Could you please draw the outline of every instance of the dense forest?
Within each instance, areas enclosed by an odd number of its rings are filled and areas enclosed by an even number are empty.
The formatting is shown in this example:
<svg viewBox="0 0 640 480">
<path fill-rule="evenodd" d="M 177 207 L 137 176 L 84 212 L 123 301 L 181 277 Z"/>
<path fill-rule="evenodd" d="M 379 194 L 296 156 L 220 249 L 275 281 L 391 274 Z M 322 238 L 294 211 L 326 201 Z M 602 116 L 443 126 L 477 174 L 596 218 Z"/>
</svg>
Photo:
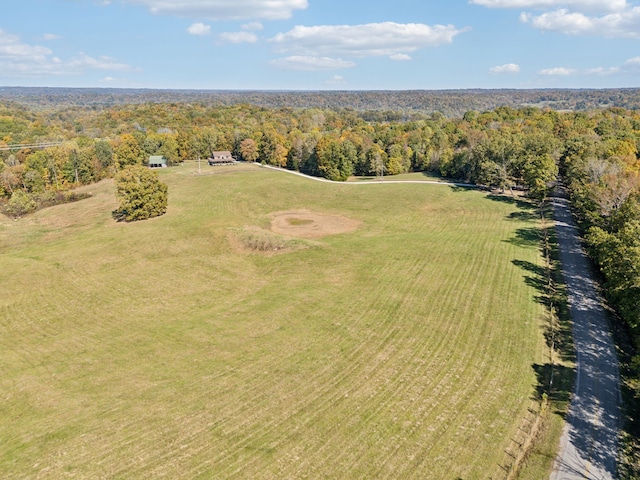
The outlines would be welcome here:
<svg viewBox="0 0 640 480">
<path fill-rule="evenodd" d="M 369 113 L 347 109 L 335 110 L 282 108 L 272 109 L 243 104 L 226 107 L 210 107 L 205 105 L 153 103 L 117 106 L 106 109 L 71 107 L 42 111 L 34 111 L 18 104 L 6 104 L 0 108 L 0 142 L 4 163 L 0 178 L 0 196 L 12 196 L 16 189 L 31 193 L 63 189 L 76 184 L 86 184 L 110 176 L 126 165 L 145 163 L 150 155 L 163 155 L 171 165 L 199 157 L 208 158 L 214 150 L 229 150 L 240 160 L 261 162 L 335 180 L 345 180 L 352 175 L 394 175 L 411 171 L 432 171 L 447 177 L 504 189 L 513 184 L 526 188 L 533 196 L 543 194 L 547 183 L 555 178 L 560 114 L 552 110 L 542 110 L 531 107 L 517 110 L 507 106 L 484 112 L 468 111 L 462 118 L 450 119 L 438 113 L 407 120 L 372 119 Z M 49 142 L 60 144 L 37 150 L 15 146 Z"/>
<path fill-rule="evenodd" d="M 381 100 L 380 109 L 370 108 L 375 98 L 384 99 L 383 95 L 370 92 L 363 108 L 296 108 L 296 94 L 283 94 L 288 107 L 270 107 L 247 103 L 211 104 L 188 96 L 189 101 L 143 102 L 80 105 L 78 100 L 89 92 L 75 92 L 73 98 L 65 97 L 65 91 L 54 92 L 66 101 L 26 103 L 0 98 L 0 196 L 5 213 L 19 217 L 74 187 L 112 177 L 126 165 L 145 164 L 150 155 L 163 155 L 172 166 L 198 157 L 207 158 L 215 150 L 230 150 L 237 159 L 268 164 L 342 181 L 353 175 L 391 175 L 414 171 L 425 171 L 503 191 L 519 188 L 535 201 L 542 200 L 560 172 L 567 186 L 590 253 L 602 272 L 607 299 L 617 311 L 630 344 L 637 350 L 640 340 L 640 111 L 613 106 L 582 111 L 561 111 L 544 106 L 499 106 L 489 109 L 469 109 L 459 116 L 450 117 L 440 112 L 389 110 L 396 100 Z M 635 108 L 639 92 L 630 90 L 572 97 L 597 103 L 601 107 L 617 94 Z M 640 378 L 640 355 L 632 363 L 636 378 Z M 335 92 L 336 98 L 359 98 L 356 94 Z M 19 147 L 38 143 L 55 143 L 47 148 Z M 464 94 L 453 95 L 461 106 L 465 103 Z"/>
</svg>

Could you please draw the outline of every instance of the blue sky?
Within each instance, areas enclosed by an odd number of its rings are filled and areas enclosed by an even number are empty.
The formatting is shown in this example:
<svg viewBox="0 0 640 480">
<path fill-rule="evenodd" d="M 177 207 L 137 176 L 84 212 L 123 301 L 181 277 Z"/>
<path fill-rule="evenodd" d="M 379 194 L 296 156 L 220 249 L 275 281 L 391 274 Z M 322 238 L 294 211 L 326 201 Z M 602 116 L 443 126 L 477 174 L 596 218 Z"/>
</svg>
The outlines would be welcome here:
<svg viewBox="0 0 640 480">
<path fill-rule="evenodd" d="M 640 1 L 616 0 L 135 0 L 14 0 L 4 2 L 0 11 L 0 86 L 112 87 L 194 89 L 323 90 L 514 88 L 585 88 L 638 87 L 640 78 Z"/>
</svg>

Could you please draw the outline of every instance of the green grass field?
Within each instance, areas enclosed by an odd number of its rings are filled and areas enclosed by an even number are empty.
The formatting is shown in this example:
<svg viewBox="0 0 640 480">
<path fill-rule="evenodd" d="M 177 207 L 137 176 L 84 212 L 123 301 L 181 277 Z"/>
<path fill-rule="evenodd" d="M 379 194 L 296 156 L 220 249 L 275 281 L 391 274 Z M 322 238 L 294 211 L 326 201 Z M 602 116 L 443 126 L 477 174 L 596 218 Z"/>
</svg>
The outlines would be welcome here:
<svg viewBox="0 0 640 480">
<path fill-rule="evenodd" d="M 116 206 L 112 181 L 84 188 L 93 198 L 40 211 L 19 221 L 0 219 L 0 478 L 252 478 L 400 478 L 486 479 L 495 473 L 531 402 L 537 382 L 533 365 L 543 363 L 546 352 L 542 331 L 545 320 L 534 273 L 541 262 L 535 212 L 507 197 L 437 185 L 338 185 L 321 183 L 249 165 L 217 168 L 197 177 L 191 167 L 180 167 L 160 173 L 169 188 L 169 211 L 163 217 L 132 224 L 116 224 L 109 214 Z M 360 223 L 356 231 L 307 240 L 277 237 L 282 248 L 273 254 L 254 251 L 243 244 L 247 231 L 268 232 L 271 213 L 296 209 L 343 216 Z"/>
</svg>

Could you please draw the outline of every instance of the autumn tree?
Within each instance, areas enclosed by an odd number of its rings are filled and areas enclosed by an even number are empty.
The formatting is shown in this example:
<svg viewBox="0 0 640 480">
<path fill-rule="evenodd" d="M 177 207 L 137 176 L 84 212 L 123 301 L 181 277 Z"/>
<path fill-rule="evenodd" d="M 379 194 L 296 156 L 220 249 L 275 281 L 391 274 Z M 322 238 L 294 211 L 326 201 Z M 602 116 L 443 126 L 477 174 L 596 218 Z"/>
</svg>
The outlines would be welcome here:
<svg viewBox="0 0 640 480">
<path fill-rule="evenodd" d="M 530 197 L 541 198 L 547 193 L 548 184 L 556 179 L 558 172 L 558 167 L 556 162 L 552 155 L 556 145 L 555 139 L 549 135 L 544 134 L 526 135 L 523 144 L 523 155 L 521 158 L 521 167 L 524 184 L 529 190 Z"/>
<path fill-rule="evenodd" d="M 249 162 L 255 162 L 259 157 L 258 144 L 251 138 L 247 138 L 242 140 L 240 144 L 240 150 L 243 160 Z"/>
<path fill-rule="evenodd" d="M 634 334 L 636 341 L 640 341 L 640 217 L 636 210 L 636 216 L 623 223 L 619 230 L 609 233 L 599 227 L 592 227 L 587 236 L 587 241 L 606 279 L 607 296 L 615 304 Z"/>
<path fill-rule="evenodd" d="M 209 127 L 205 127 L 200 129 L 196 132 L 196 136 L 197 140 L 196 147 L 197 155 L 206 158 L 210 157 L 216 149 L 218 139 L 218 135 L 217 131 L 213 128 Z"/>
<path fill-rule="evenodd" d="M 291 145 L 287 155 L 287 161 L 286 165 L 288 169 L 299 171 L 301 164 L 304 164 L 305 157 L 309 156 L 311 152 L 307 151 L 304 134 L 300 130 L 296 129 L 291 132 L 289 140 Z"/>
<path fill-rule="evenodd" d="M 267 164 L 283 167 L 286 166 L 287 160 L 288 149 L 285 144 L 285 139 L 273 128 L 269 126 L 263 134 L 259 146 L 259 157 L 261 161 Z"/>
<path fill-rule="evenodd" d="M 377 177 L 382 178 L 387 170 L 385 164 L 386 153 L 382 150 L 378 144 L 373 144 L 366 154 L 366 162 L 368 165 L 368 173 L 374 173 Z"/>
<path fill-rule="evenodd" d="M 115 152 L 115 156 L 118 167 L 122 169 L 123 168 L 130 165 L 142 165 L 146 158 L 145 153 L 134 136 L 130 134 L 123 134 L 116 143 Z"/>
<path fill-rule="evenodd" d="M 396 175 L 408 172 L 411 166 L 411 158 L 413 153 L 410 147 L 404 147 L 394 142 L 388 149 L 388 155 L 385 167 L 389 175 Z"/>
<path fill-rule="evenodd" d="M 4 196 L 11 196 L 14 192 L 20 185 L 20 178 L 16 171 L 16 167 L 8 167 L 3 169 L 0 173 L 0 190 Z"/>
<path fill-rule="evenodd" d="M 100 163 L 100 168 L 107 169 L 113 165 L 113 149 L 110 143 L 104 140 L 96 141 L 95 148 L 95 154 L 97 159 Z"/>
<path fill-rule="evenodd" d="M 355 152 L 355 148 L 350 141 L 343 142 L 329 135 L 322 138 L 316 146 L 315 152 L 317 159 L 318 170 L 322 176 L 328 179 L 336 181 L 345 181 L 353 172 L 353 156 Z"/>
<path fill-rule="evenodd" d="M 52 165 L 52 160 L 45 150 L 39 150 L 29 155 L 25 160 L 24 167 L 26 170 L 25 175 L 28 179 L 25 183 L 25 188 L 27 191 L 34 192 L 43 190 L 46 184 L 50 185 L 50 180 L 54 179 L 50 168 Z"/>
<path fill-rule="evenodd" d="M 115 176 L 116 190 L 116 197 L 119 203 L 118 208 L 111 213 L 116 220 L 130 222 L 159 216 L 166 213 L 168 201 L 168 186 L 161 182 L 157 173 L 140 165 L 132 165 L 124 168 Z"/>
</svg>

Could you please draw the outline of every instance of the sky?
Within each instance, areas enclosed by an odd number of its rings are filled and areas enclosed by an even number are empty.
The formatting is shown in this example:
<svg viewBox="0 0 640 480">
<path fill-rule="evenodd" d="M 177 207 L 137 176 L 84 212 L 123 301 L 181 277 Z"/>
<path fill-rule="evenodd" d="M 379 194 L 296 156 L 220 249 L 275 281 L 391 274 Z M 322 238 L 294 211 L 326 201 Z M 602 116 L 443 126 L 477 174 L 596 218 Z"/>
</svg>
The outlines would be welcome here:
<svg viewBox="0 0 640 480">
<path fill-rule="evenodd" d="M 640 0 L 195 0 L 8 0 L 0 8 L 0 86 L 95 87 L 120 88 L 253 90 L 427 90 L 489 88 L 605 88 L 638 87 L 640 82 Z"/>
</svg>

